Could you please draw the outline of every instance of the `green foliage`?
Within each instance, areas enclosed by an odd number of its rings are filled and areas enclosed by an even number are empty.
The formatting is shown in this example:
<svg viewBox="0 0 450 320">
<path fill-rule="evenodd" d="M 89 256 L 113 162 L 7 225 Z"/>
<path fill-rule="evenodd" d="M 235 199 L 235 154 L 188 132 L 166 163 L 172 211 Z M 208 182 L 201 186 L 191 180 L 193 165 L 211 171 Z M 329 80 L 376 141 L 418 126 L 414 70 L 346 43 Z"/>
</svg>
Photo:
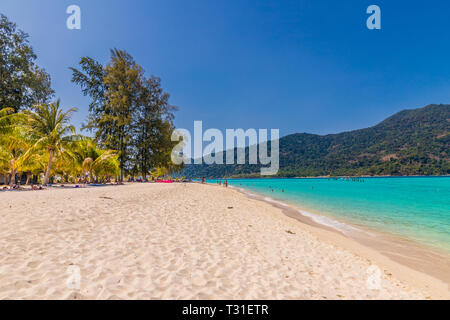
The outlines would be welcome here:
<svg viewBox="0 0 450 320">
<path fill-rule="evenodd" d="M 26 153 L 30 148 L 30 140 L 28 134 L 27 129 L 21 126 L 16 126 L 7 134 L 0 135 L 0 167 L 3 163 L 3 172 L 8 171 L 12 173 L 12 178 L 10 184 L 13 185 L 15 184 L 15 175 L 23 166 L 23 160 Z"/>
<path fill-rule="evenodd" d="M 152 76 L 148 79 L 144 79 L 139 90 L 140 91 L 138 107 L 136 108 L 135 121 L 133 128 L 133 143 L 135 164 L 138 172 L 142 173 L 145 178 L 147 174 L 153 167 L 165 166 L 171 170 L 176 168 L 171 165 L 171 152 L 176 143 L 171 141 L 171 137 L 174 130 L 173 119 L 173 112 L 177 109 L 168 102 L 170 95 L 162 90 L 160 79 Z"/>
<path fill-rule="evenodd" d="M 75 108 L 64 112 L 60 107 L 60 102 L 48 103 L 54 92 L 50 87 L 50 76 L 34 64 L 36 57 L 28 41 L 28 35 L 17 29 L 16 25 L 0 14 L 0 174 L 10 176 L 10 183 L 15 184 L 15 173 L 27 172 L 28 180 L 32 174 L 38 175 L 45 171 L 44 184 L 55 174 L 74 179 L 81 175 L 89 174 L 91 182 L 101 180 L 120 174 L 119 170 L 139 163 L 148 171 L 152 165 L 165 164 L 168 160 L 167 151 L 171 146 L 170 136 L 173 130 L 173 108 L 168 105 L 168 94 L 162 91 L 158 78 L 145 79 L 141 66 L 136 64 L 131 56 L 124 51 L 112 50 L 110 63 L 105 66 L 88 57 L 81 58 L 81 71 L 71 68 L 73 73 L 73 81 L 81 86 L 83 94 L 91 97 L 89 120 L 84 127 L 93 131 L 96 136 L 96 140 L 76 135 L 74 126 L 69 123 Z"/>
<path fill-rule="evenodd" d="M 125 171 L 132 174 L 139 173 L 145 176 L 155 166 L 167 166 L 170 162 L 170 152 L 175 144 L 170 139 L 174 129 L 173 122 L 173 112 L 175 108 L 168 103 L 169 95 L 162 89 L 159 78 L 154 77 L 146 78 L 142 69 L 127 52 L 115 49 L 111 51 L 111 61 L 104 67 L 99 63 L 88 57 L 81 58 L 80 69 L 71 68 L 73 74 L 72 81 L 81 86 L 83 93 L 91 98 L 89 119 L 85 127 L 95 133 L 96 140 L 104 147 L 118 151 L 122 181 Z"/>
<path fill-rule="evenodd" d="M 9 132 L 13 129 L 13 125 L 15 124 L 18 119 L 16 114 L 14 114 L 14 109 L 10 108 L 2 108 L 4 109 L 0 109 L 0 134 L 5 134 Z"/>
<path fill-rule="evenodd" d="M 88 175 L 91 183 L 100 181 L 104 178 L 114 176 L 119 174 L 119 165 L 117 152 L 113 150 L 109 150 L 101 149 L 92 138 L 86 137 L 81 137 L 80 139 L 71 144 L 67 151 L 67 156 L 63 163 L 63 172 L 70 172 L 74 176 L 83 176 Z"/>
<path fill-rule="evenodd" d="M 44 180 L 44 184 L 48 184 L 53 160 L 62 154 L 63 154 L 64 150 L 75 137 L 75 128 L 70 123 L 71 114 L 77 110 L 73 108 L 65 112 L 61 111 L 59 99 L 56 103 L 38 105 L 34 106 L 32 111 L 28 112 L 29 118 L 30 135 L 34 142 L 34 144 L 27 154 L 30 155 L 40 150 L 45 150 L 48 154 L 49 158 Z"/>
<path fill-rule="evenodd" d="M 424 108 L 399 112 L 374 127 L 344 133 L 322 136 L 304 133 L 290 135 L 280 139 L 280 169 L 277 176 L 284 177 L 329 176 L 394 175 L 450 175 L 450 105 L 430 105 Z M 259 176 L 259 165 L 189 165 L 184 174 L 189 177 L 244 177 Z"/>
<path fill-rule="evenodd" d="M 50 86 L 50 76 L 42 69 L 35 65 L 36 56 L 28 42 L 28 35 L 22 31 L 17 29 L 16 25 L 8 20 L 6 16 L 0 14 L 0 106 L 11 108 L 15 111 L 28 108 L 37 103 L 46 103 L 54 93 Z"/>
</svg>

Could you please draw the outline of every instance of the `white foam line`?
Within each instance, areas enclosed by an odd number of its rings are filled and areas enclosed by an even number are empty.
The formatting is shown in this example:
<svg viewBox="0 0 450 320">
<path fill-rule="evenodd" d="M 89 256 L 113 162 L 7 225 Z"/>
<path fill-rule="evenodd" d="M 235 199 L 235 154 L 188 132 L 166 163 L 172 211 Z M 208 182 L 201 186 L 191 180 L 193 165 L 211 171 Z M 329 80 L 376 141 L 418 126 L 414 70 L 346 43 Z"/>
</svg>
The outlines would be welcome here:
<svg viewBox="0 0 450 320">
<path fill-rule="evenodd" d="M 339 231 L 343 232 L 356 231 L 362 231 L 358 229 L 347 224 L 340 222 L 328 217 L 316 214 L 303 210 L 296 210 L 302 215 L 310 218 L 315 222 L 319 224 L 327 226 Z M 269 197 L 264 197 L 264 200 L 273 203 L 287 207 L 289 207 L 290 206 L 282 202 L 277 201 Z"/>
<path fill-rule="evenodd" d="M 264 200 L 270 202 L 286 207 L 289 207 L 289 205 L 282 202 L 277 201 L 269 197 L 265 197 Z"/>
<path fill-rule="evenodd" d="M 352 226 L 345 223 L 340 222 L 328 217 L 316 214 L 303 210 L 296 210 L 302 215 L 310 218 L 315 222 L 322 225 L 330 227 L 336 230 L 344 233 L 351 232 L 364 232 L 357 228 Z M 269 197 L 264 197 L 263 199 L 268 202 L 274 203 L 286 207 L 290 207 L 288 204 L 275 200 Z M 248 195 L 253 196 L 259 196 L 254 194 L 243 188 L 237 188 L 242 192 Z"/>
<path fill-rule="evenodd" d="M 306 211 L 302 210 L 298 210 L 298 212 L 304 216 L 311 218 L 314 222 L 327 226 L 339 231 L 346 233 L 346 232 L 355 231 L 361 232 L 361 230 L 359 229 L 344 223 L 340 222 L 328 217 L 319 215 Z"/>
</svg>

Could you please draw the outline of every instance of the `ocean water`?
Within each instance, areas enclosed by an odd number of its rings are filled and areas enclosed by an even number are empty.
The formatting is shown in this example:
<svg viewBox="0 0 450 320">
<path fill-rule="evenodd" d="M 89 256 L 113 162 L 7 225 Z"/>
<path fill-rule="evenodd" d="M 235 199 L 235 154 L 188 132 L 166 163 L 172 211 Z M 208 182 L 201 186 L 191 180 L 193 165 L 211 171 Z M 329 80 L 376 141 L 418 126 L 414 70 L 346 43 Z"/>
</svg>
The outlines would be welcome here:
<svg viewBox="0 0 450 320">
<path fill-rule="evenodd" d="M 305 215 L 309 215 L 316 221 L 342 230 L 346 228 L 359 227 L 386 232 L 446 251 L 450 253 L 450 177 L 403 177 L 401 178 L 364 178 L 355 181 L 342 179 L 332 180 L 326 178 L 310 179 L 255 179 L 229 180 L 229 185 L 243 189 L 266 197 L 266 200 L 276 200 L 296 206 Z"/>
</svg>

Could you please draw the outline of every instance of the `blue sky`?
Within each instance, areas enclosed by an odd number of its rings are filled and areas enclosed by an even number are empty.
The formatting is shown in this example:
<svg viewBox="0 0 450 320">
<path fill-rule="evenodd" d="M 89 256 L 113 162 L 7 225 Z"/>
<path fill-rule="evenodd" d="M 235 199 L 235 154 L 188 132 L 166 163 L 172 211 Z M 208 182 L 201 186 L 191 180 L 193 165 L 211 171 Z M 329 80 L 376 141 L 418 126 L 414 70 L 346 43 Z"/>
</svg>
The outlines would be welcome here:
<svg viewBox="0 0 450 320">
<path fill-rule="evenodd" d="M 176 126 L 191 129 L 195 120 L 202 120 L 204 128 L 279 128 L 282 135 L 298 132 L 333 133 L 371 126 L 401 109 L 421 107 L 431 103 L 450 103 L 450 2 L 441 0 L 415 1 L 346 0 L 338 1 L 308 0 L 284 1 L 212 0 L 117 1 L 95 0 L 1 0 L 0 11 L 27 33 L 38 57 L 38 64 L 50 73 L 56 94 L 66 107 L 77 107 L 79 111 L 73 120 L 78 127 L 86 117 L 89 100 L 83 97 L 79 88 L 70 82 L 71 74 L 68 67 L 77 65 L 79 58 L 86 55 L 105 63 L 109 57 L 109 49 L 114 47 L 127 50 L 148 73 L 161 77 L 164 88 L 171 94 L 171 103 L 180 108 L 176 115 Z M 82 30 L 68 30 L 66 26 L 66 8 L 72 4 L 80 5 L 82 12 Z M 373 3 L 380 6 L 382 14 L 382 30 L 368 30 L 366 26 L 366 8 Z"/>
</svg>

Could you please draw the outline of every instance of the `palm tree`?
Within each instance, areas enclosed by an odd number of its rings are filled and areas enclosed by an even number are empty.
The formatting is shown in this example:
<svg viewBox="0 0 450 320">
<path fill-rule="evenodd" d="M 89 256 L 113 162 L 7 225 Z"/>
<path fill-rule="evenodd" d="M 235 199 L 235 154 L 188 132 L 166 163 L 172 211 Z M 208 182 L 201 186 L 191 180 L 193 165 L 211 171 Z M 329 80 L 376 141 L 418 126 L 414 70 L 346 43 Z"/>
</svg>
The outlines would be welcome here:
<svg viewBox="0 0 450 320">
<path fill-rule="evenodd" d="M 4 109 L 0 109 L 0 134 L 4 134 L 10 132 L 14 127 L 16 125 L 20 124 L 20 122 L 26 119 L 25 115 L 21 113 L 14 113 L 14 109 L 10 108 L 2 108 Z"/>
<path fill-rule="evenodd" d="M 8 130 L 10 121 L 9 121 L 11 113 L 13 112 L 13 108 L 2 108 L 4 109 L 0 109 L 0 139 Z M 8 159 L 9 157 L 6 151 L 2 146 L 2 141 L 0 141 L 0 174 L 5 175 L 7 175 L 8 171 L 8 163 L 9 163 Z"/>
<path fill-rule="evenodd" d="M 66 146 L 77 137 L 75 134 L 75 127 L 69 124 L 72 113 L 76 111 L 76 109 L 72 108 L 65 112 L 62 111 L 60 107 L 60 101 L 58 100 L 57 102 L 49 104 L 43 104 L 35 106 L 32 112 L 29 113 L 29 125 L 31 130 L 31 134 L 35 142 L 32 148 L 32 152 L 39 150 L 45 150 L 48 154 L 48 162 L 44 178 L 43 184 L 47 185 L 49 181 L 52 164 L 56 157 L 62 154 Z"/>
<path fill-rule="evenodd" d="M 88 174 L 90 182 L 94 183 L 94 174 L 97 178 L 102 175 L 116 174 L 119 167 L 117 161 L 118 156 L 117 151 L 100 149 L 96 144 L 94 140 L 88 137 L 83 137 L 74 144 L 71 152 L 73 159 L 76 159 L 77 168 L 84 174 Z"/>
<path fill-rule="evenodd" d="M 31 147 L 31 144 L 29 139 L 29 135 L 25 127 L 21 126 L 15 126 L 10 130 L 8 130 L 8 133 L 0 135 L 0 160 L 7 169 L 11 175 L 10 184 L 12 186 L 16 184 L 15 177 L 17 173 L 22 171 L 22 167 L 28 151 Z"/>
<path fill-rule="evenodd" d="M 0 110 L 0 139 L 5 137 L 5 134 L 10 132 L 12 128 L 12 120 L 14 110 L 11 108 L 4 108 Z M 0 174 L 5 175 L 5 184 L 7 180 L 7 176 L 9 172 L 9 154 L 2 145 L 2 142 L 5 142 L 5 140 L 0 141 Z"/>
<path fill-rule="evenodd" d="M 7 153 L 4 149 L 0 143 L 0 175 L 3 175 L 5 178 L 4 182 L 5 184 L 7 180 L 8 170 L 8 166 L 9 160 L 8 162 L 9 157 Z"/>
<path fill-rule="evenodd" d="M 4 134 L 6 130 L 10 127 L 10 121 L 12 114 L 14 110 L 11 108 L 2 108 L 4 109 L 0 109 L 0 134 Z"/>
<path fill-rule="evenodd" d="M 28 157 L 23 159 L 23 163 L 21 163 L 21 171 L 26 172 L 27 178 L 26 183 L 24 184 L 28 185 L 30 182 L 32 174 L 33 175 L 38 175 L 42 172 L 44 172 L 46 165 L 48 162 L 45 155 L 44 155 L 42 151 L 40 152 L 36 152 L 32 154 L 32 155 Z"/>
</svg>

